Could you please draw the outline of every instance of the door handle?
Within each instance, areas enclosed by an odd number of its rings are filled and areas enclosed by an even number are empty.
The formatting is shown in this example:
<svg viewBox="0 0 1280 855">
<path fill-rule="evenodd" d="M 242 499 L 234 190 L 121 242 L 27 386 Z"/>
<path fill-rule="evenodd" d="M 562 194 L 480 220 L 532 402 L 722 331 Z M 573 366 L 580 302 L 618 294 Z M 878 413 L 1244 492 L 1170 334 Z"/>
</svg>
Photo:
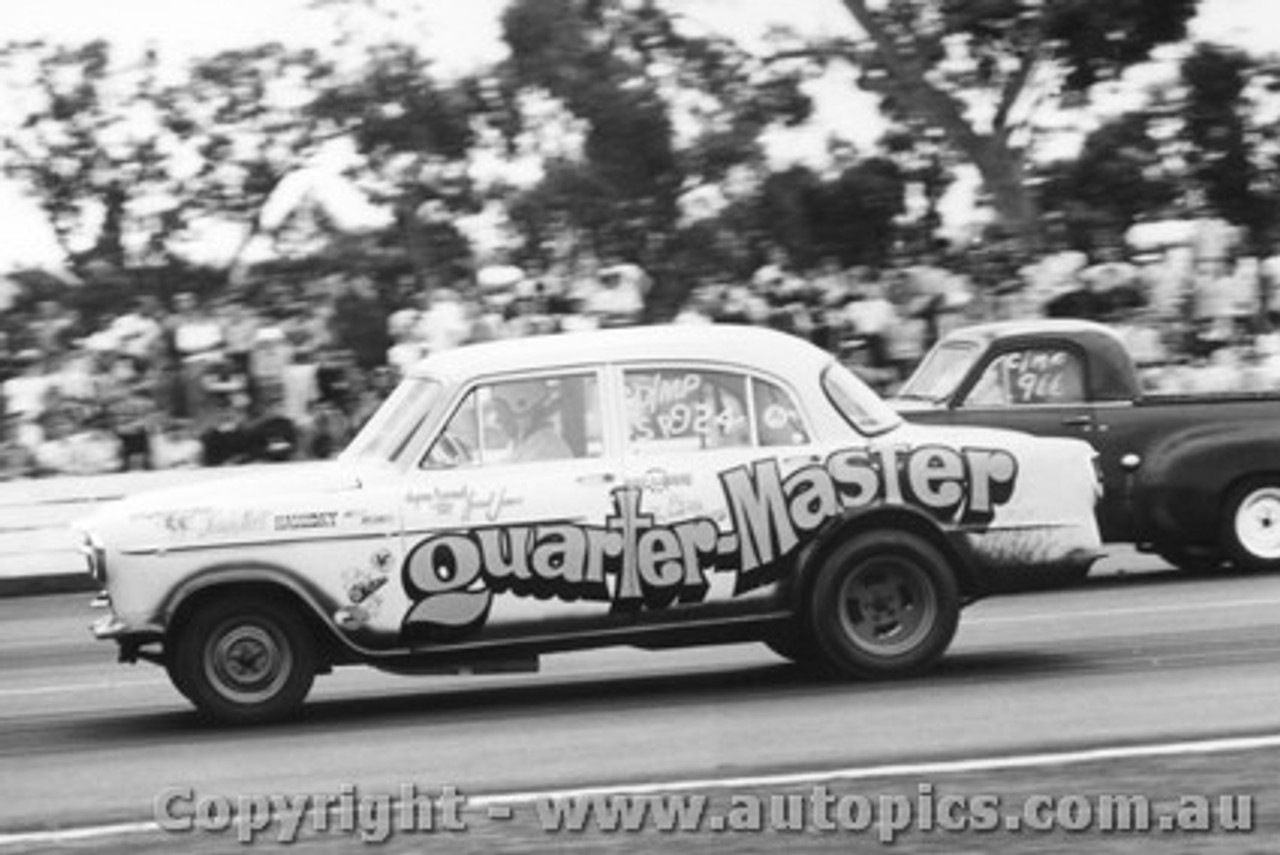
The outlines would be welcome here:
<svg viewBox="0 0 1280 855">
<path fill-rule="evenodd" d="M 614 483 L 615 479 L 614 473 L 593 473 L 579 476 L 575 479 L 576 483 L 586 485 L 609 484 Z"/>
<path fill-rule="evenodd" d="M 1093 424 L 1093 418 L 1089 415 L 1076 415 L 1063 418 L 1061 422 L 1064 426 L 1072 426 L 1085 427 Z"/>
</svg>

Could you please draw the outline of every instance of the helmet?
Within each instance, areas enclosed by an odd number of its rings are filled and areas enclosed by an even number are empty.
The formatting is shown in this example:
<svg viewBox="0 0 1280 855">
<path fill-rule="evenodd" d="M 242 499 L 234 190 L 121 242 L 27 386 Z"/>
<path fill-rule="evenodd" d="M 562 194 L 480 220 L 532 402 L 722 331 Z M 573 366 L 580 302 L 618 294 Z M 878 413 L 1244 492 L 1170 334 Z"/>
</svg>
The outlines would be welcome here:
<svg viewBox="0 0 1280 855">
<path fill-rule="evenodd" d="M 551 392 L 548 382 L 538 380 L 512 382 L 495 385 L 492 392 L 495 399 L 505 405 L 513 415 L 526 415 L 536 411 L 548 402 Z"/>
</svg>

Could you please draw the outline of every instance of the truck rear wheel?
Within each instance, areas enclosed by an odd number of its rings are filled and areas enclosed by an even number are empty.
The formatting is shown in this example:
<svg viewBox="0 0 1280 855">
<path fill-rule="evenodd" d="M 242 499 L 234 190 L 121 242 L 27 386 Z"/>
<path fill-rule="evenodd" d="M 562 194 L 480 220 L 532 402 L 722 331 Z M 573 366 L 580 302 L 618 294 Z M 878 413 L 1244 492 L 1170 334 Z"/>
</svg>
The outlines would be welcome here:
<svg viewBox="0 0 1280 855">
<path fill-rule="evenodd" d="M 243 596 L 227 596 L 200 606 L 179 634 L 169 671 L 175 685 L 201 712 L 217 721 L 235 724 L 279 720 L 298 712 L 311 687 L 318 665 L 312 633 L 296 610 L 276 602 Z"/>
<path fill-rule="evenodd" d="M 1231 558 L 1244 569 L 1273 571 L 1280 569 L 1280 478 L 1269 477 L 1250 479 L 1232 491 L 1224 505 L 1223 530 L 1223 544 Z"/>
<path fill-rule="evenodd" d="M 841 675 L 870 678 L 896 677 L 921 672 L 936 662 L 949 646 L 959 622 L 960 600 L 955 574 L 939 550 L 919 536 L 904 531 L 882 531 L 859 535 L 838 546 L 822 563 L 811 591 L 810 608 L 815 640 L 829 665 Z"/>
</svg>

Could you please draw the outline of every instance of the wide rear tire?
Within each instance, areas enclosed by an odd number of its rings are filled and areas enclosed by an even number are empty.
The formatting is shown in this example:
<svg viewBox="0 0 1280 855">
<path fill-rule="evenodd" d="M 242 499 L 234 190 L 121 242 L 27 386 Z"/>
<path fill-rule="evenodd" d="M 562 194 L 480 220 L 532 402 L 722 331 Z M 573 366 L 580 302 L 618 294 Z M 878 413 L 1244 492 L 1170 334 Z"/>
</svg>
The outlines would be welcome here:
<svg viewBox="0 0 1280 855">
<path fill-rule="evenodd" d="M 180 631 L 169 668 L 173 683 L 203 714 L 216 721 L 233 724 L 257 723 L 284 719 L 298 712 L 312 685 L 318 667 L 314 637 L 297 610 L 281 603 L 244 596 L 226 596 L 200 606 Z"/>
<path fill-rule="evenodd" d="M 815 639 L 828 664 L 840 675 L 862 678 L 891 678 L 916 674 L 929 668 L 942 656 L 952 641 L 959 622 L 960 598 L 955 574 L 942 553 L 926 540 L 909 532 L 885 531 L 858 535 L 836 548 L 821 564 L 811 591 L 810 610 Z"/>
</svg>

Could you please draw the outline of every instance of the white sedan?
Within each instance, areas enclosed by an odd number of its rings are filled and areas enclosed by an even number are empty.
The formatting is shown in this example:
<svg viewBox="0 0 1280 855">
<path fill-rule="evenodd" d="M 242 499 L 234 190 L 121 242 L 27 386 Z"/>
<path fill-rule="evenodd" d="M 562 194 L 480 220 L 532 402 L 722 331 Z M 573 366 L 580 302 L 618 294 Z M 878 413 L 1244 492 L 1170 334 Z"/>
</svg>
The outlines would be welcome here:
<svg viewBox="0 0 1280 855">
<path fill-rule="evenodd" d="M 80 522 L 91 571 L 105 588 L 96 636 L 118 642 L 122 661 L 149 660 L 165 666 L 175 686 L 204 713 L 223 722 L 274 719 L 298 712 L 317 674 L 350 662 L 406 673 L 534 667 L 543 653 L 619 644 L 652 647 L 760 639 L 790 657 L 852 677 L 888 677 L 919 672 L 942 656 L 954 635 L 962 605 L 991 593 L 1086 571 L 1101 551 L 1093 513 L 1098 491 L 1091 448 L 1082 442 L 998 431 L 910 426 L 827 353 L 795 337 L 753 328 L 672 326 L 576 333 L 471 346 L 430 357 L 415 368 L 338 460 L 130 497 Z"/>
</svg>

